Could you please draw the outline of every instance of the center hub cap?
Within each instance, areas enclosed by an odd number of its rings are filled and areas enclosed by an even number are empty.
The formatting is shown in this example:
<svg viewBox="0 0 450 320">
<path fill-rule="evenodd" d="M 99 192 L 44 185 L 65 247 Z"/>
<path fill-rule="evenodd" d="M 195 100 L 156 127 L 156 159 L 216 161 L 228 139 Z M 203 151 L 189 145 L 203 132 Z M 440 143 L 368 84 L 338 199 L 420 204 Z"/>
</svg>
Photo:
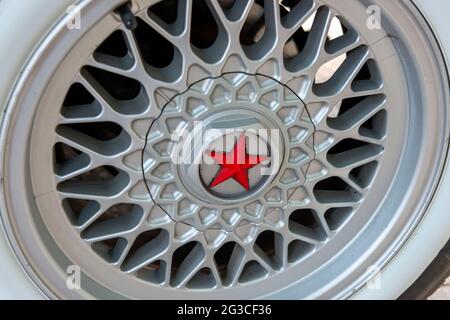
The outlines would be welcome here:
<svg viewBox="0 0 450 320">
<path fill-rule="evenodd" d="M 314 126 L 302 101 L 289 89 L 275 80 L 264 76 L 253 76 L 240 73 L 232 73 L 213 79 L 208 78 L 192 86 L 184 93 L 167 102 L 159 118 L 152 123 L 148 133 L 143 165 L 148 190 L 158 209 L 157 215 L 166 214 L 180 225 L 181 234 L 188 234 L 190 228 L 207 233 L 212 242 L 223 241 L 231 232 L 244 241 L 251 241 L 256 230 L 267 225 L 284 227 L 284 210 L 293 204 L 290 200 L 293 194 L 304 192 L 303 187 L 306 181 L 309 165 L 314 159 Z"/>
</svg>

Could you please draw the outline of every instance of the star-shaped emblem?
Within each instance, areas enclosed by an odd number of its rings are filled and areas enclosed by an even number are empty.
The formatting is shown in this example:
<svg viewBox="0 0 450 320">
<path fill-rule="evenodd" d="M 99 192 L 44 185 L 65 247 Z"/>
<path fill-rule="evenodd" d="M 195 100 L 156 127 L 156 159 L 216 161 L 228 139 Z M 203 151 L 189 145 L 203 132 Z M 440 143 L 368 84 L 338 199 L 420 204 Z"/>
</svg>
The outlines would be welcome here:
<svg viewBox="0 0 450 320">
<path fill-rule="evenodd" d="M 221 184 L 230 179 L 233 179 L 248 191 L 250 190 L 249 179 L 249 170 L 267 160 L 267 156 L 251 155 L 247 154 L 246 139 L 245 134 L 239 135 L 239 137 L 232 151 L 228 152 L 222 152 L 210 151 L 209 156 L 221 167 L 209 187 L 213 188 Z"/>
</svg>

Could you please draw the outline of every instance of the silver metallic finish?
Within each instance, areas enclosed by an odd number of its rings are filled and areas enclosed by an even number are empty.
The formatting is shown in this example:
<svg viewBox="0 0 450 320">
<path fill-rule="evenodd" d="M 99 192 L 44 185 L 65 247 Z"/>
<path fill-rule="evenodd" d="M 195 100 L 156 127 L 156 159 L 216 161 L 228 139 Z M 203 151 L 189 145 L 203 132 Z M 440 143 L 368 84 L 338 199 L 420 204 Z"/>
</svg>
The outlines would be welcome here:
<svg viewBox="0 0 450 320">
<path fill-rule="evenodd" d="M 309 165 L 314 158 L 314 126 L 302 102 L 288 88 L 265 76 L 251 76 L 239 73 L 231 73 L 217 79 L 207 79 L 198 83 L 169 103 L 156 121 L 152 123 L 144 153 L 144 171 L 152 200 L 175 220 L 194 226 L 197 230 L 214 229 L 222 229 L 229 232 L 238 231 L 248 224 L 259 224 L 276 208 L 282 210 L 289 205 L 290 198 L 295 191 L 304 185 Z M 250 169 L 250 185 L 260 184 L 255 191 L 245 192 L 231 179 L 215 190 L 216 195 L 204 185 L 207 178 L 215 174 L 218 167 L 209 165 L 204 155 L 216 137 L 207 134 L 213 130 L 247 130 L 256 134 L 260 129 L 267 133 L 266 142 L 271 150 L 270 159 L 274 166 L 267 168 L 266 179 L 260 167 Z M 178 140 L 176 130 L 180 130 L 193 135 Z M 174 159 L 182 152 L 185 158 Z M 203 172 L 203 179 L 199 171 L 211 170 L 211 172 Z"/>
<path fill-rule="evenodd" d="M 264 10 L 252 7 L 253 1 L 241 2 L 225 12 L 214 0 L 205 1 L 218 26 L 218 38 L 211 47 L 200 49 L 190 42 L 191 14 L 190 2 L 181 1 L 176 22 L 167 25 L 146 10 L 154 1 L 133 1 L 135 13 L 175 47 L 172 62 L 164 68 L 156 68 L 144 61 L 136 36 L 122 27 L 114 14 L 104 15 L 75 45 L 49 83 L 35 115 L 30 154 L 30 173 L 36 210 L 14 210 L 18 212 L 40 212 L 33 217 L 41 220 L 59 248 L 64 248 L 64 257 L 81 266 L 89 280 L 85 290 L 96 297 L 118 294 L 129 297 L 183 297 L 188 289 L 191 298 L 227 298 L 264 296 L 277 292 L 277 296 L 306 297 L 342 296 L 349 292 L 344 282 L 334 283 L 337 277 L 352 273 L 348 283 L 358 283 L 364 266 L 373 262 L 360 258 L 365 255 L 381 256 L 381 251 L 391 245 L 394 238 L 410 228 L 409 219 L 419 216 L 417 201 L 428 196 L 442 163 L 439 144 L 446 131 L 446 113 L 439 108 L 423 117 L 422 106 L 435 103 L 426 86 L 415 86 L 423 89 L 418 96 L 408 90 L 407 83 L 422 83 L 421 70 L 413 68 L 416 59 L 429 66 L 434 64 L 419 50 L 414 58 L 401 45 L 395 46 L 385 34 L 398 32 L 403 45 L 412 43 L 405 6 L 396 3 L 381 2 L 383 10 L 397 13 L 398 24 L 384 26 L 387 30 L 366 30 L 365 5 L 358 2 L 304 0 L 281 15 L 281 8 L 276 1 L 265 1 Z M 142 155 L 151 123 L 165 113 L 160 111 L 166 104 L 202 79 L 215 78 L 230 73 L 263 74 L 271 82 L 285 85 L 303 101 L 315 128 L 314 139 L 314 159 L 309 162 L 306 182 L 288 197 L 295 204 L 265 213 L 262 223 L 244 224 L 248 228 L 257 228 L 243 239 L 220 229 L 197 229 L 195 223 L 180 223 L 165 212 L 154 212 L 158 207 L 151 200 L 142 175 Z M 85 65 L 136 80 L 142 88 L 133 99 L 123 100 L 112 97 Z M 129 53 L 122 60 L 91 53 L 116 29 L 123 32 Z M 238 36 L 252 9 L 265 14 L 265 31 L 255 44 L 242 45 Z M 59 108 L 69 87 L 74 82 L 79 83 L 95 100 L 89 107 L 75 106 Z M 49 139 L 64 149 L 74 151 L 55 165 L 48 144 Z M 300 26 L 310 34 L 302 51 L 289 40 Z M 395 199 L 385 200 L 387 189 L 399 200 L 408 199 L 409 209 L 405 211 Z M 343 35 L 335 37 L 328 29 L 339 18 Z M 323 68 L 331 60 L 340 65 L 330 78 Z M 408 189 L 412 182 L 420 182 L 414 197 L 399 194 Z M 387 235 L 376 250 L 369 248 L 382 235 Z M 99 140 L 92 137 L 103 130 L 110 134 Z M 220 234 L 233 238 L 227 248 Z M 88 124 L 97 130 L 93 134 L 79 124 Z M 18 164 L 22 158 L 19 151 L 11 153 Z M 403 156 L 418 166 L 403 165 Z M 398 56 L 411 68 L 403 69 Z M 92 4 L 90 13 L 99 8 Z M 268 119 L 280 119 L 269 114 Z M 16 142 L 11 148 L 21 148 Z M 55 180 L 47 179 L 55 173 Z"/>
</svg>

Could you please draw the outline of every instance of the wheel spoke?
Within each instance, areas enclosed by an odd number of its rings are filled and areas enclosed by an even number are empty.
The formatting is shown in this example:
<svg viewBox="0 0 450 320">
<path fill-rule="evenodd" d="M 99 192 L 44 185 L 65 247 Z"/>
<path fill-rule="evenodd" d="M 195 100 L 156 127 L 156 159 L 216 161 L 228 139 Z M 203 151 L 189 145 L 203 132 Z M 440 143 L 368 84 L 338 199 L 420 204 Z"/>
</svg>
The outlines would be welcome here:
<svg viewBox="0 0 450 320">
<path fill-rule="evenodd" d="M 152 285 L 181 290 L 202 290 L 231 289 L 269 278 L 290 268 L 296 268 L 331 242 L 344 224 L 351 220 L 368 194 L 384 154 L 390 105 L 375 55 L 358 30 L 344 19 L 341 12 L 316 0 L 284 1 L 225 0 L 187 1 L 156 2 L 151 8 L 139 5 L 136 13 L 138 28 L 132 31 L 120 25 L 87 59 L 75 78 L 75 84 L 65 99 L 55 132 L 55 177 L 57 193 L 72 224 L 82 240 L 116 271 Z M 211 130 L 219 130 L 222 138 L 232 138 L 236 145 L 229 147 L 206 135 Z M 176 164 L 179 146 L 196 161 Z M 267 148 L 266 153 L 250 150 L 252 141 Z M 269 176 L 263 171 L 277 159 L 280 163 Z M 255 129 L 269 130 L 269 135 L 247 133 Z M 273 129 L 277 130 L 280 140 L 274 141 Z M 209 157 L 212 163 L 194 162 Z M 195 131 L 199 122 L 206 126 Z M 222 134 L 227 129 L 236 132 Z"/>
</svg>

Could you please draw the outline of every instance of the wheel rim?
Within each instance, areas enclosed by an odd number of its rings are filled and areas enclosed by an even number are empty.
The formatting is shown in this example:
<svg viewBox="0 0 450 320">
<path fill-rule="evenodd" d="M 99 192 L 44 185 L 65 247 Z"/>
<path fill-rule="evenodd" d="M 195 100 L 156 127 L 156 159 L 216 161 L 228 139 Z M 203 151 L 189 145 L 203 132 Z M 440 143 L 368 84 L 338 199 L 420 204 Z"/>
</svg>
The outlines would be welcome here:
<svg viewBox="0 0 450 320">
<path fill-rule="evenodd" d="M 408 184 L 406 173 L 414 176 L 419 166 L 408 170 L 398 164 L 403 157 L 417 158 L 410 153 L 424 154 L 425 147 L 411 147 L 410 141 L 418 136 L 407 131 L 412 127 L 428 128 L 440 118 L 435 141 L 444 136 L 446 128 L 440 109 L 423 121 L 418 120 L 418 112 L 409 105 L 411 93 L 406 85 L 399 90 L 393 86 L 417 79 L 403 70 L 398 61 L 400 50 L 381 32 L 363 30 L 361 22 L 348 20 L 349 12 L 361 14 L 364 8 L 359 2 L 351 5 L 304 0 L 289 9 L 270 1 L 245 5 L 211 1 L 204 7 L 196 2 L 193 9 L 180 0 L 177 19 L 169 25 L 160 19 L 170 16 L 170 7 L 136 0 L 135 9 L 141 26 L 133 33 L 123 28 L 113 14 L 103 18 L 88 35 L 78 41 L 75 52 L 84 52 L 80 60 L 71 55 L 69 72 L 62 66 L 58 71 L 77 75 L 63 80 L 68 89 L 60 114 L 52 110 L 50 129 L 41 119 L 49 114 L 46 108 L 37 109 L 31 144 L 31 177 L 39 208 L 44 222 L 58 244 L 93 280 L 122 295 L 142 297 L 154 294 L 174 294 L 181 298 L 186 291 L 201 297 L 206 291 L 217 298 L 241 294 L 259 296 L 282 290 L 287 293 L 293 280 L 299 279 L 298 295 L 302 297 L 311 284 L 317 292 L 326 285 L 308 282 L 307 275 L 342 255 L 354 236 L 379 232 L 370 222 L 384 210 L 377 207 L 386 200 L 384 192 L 394 185 Z M 210 110 L 220 106 L 219 119 L 227 119 L 226 110 L 252 110 L 251 119 L 267 119 L 283 132 L 281 153 L 297 172 L 294 183 L 287 179 L 285 196 L 267 198 L 281 191 L 287 168 L 283 163 L 269 182 L 249 196 L 237 214 L 234 206 L 209 200 L 209 212 L 202 212 L 205 193 L 199 195 L 186 184 L 192 170 L 176 165 L 168 169 L 169 162 L 154 161 L 162 150 L 154 147 L 164 140 L 158 133 L 192 123 L 196 120 L 210 121 Z M 215 41 L 191 35 L 197 29 L 192 16 L 208 10 L 216 26 Z M 171 59 L 147 55 L 141 38 L 152 36 Z M 435 165 L 427 170 L 429 177 L 438 177 L 443 149 L 436 148 L 427 158 Z M 383 223 L 395 222 L 402 212 L 393 210 Z M 48 139 L 55 142 L 53 151 L 42 152 Z M 69 246 L 58 228 L 62 228 L 75 243 Z M 416 220 L 420 213 L 405 212 L 404 217 Z M 262 12 L 266 29 L 256 28 Z M 120 45 L 110 46 L 120 40 L 126 49 L 120 56 Z M 49 85 L 44 95 L 50 94 L 59 87 Z M 92 53 L 85 49 L 102 43 L 99 49 Z M 249 103 L 239 99 L 241 91 L 246 92 Z M 430 178 L 423 188 L 431 188 L 436 179 Z M 105 275 L 100 277 L 93 269 L 100 266 Z M 181 189 L 192 198 L 175 196 Z M 396 235 L 408 229 L 398 224 Z M 164 179 L 169 172 L 180 179 Z M 59 215 L 48 212 L 47 208 L 58 209 Z M 54 181 L 49 181 L 49 173 L 56 174 Z M 165 188 L 173 196 L 165 198 Z M 180 121 L 180 109 L 186 117 Z M 55 166 L 49 156 L 55 154 Z M 125 283 L 129 288 L 120 290 Z"/>
</svg>

